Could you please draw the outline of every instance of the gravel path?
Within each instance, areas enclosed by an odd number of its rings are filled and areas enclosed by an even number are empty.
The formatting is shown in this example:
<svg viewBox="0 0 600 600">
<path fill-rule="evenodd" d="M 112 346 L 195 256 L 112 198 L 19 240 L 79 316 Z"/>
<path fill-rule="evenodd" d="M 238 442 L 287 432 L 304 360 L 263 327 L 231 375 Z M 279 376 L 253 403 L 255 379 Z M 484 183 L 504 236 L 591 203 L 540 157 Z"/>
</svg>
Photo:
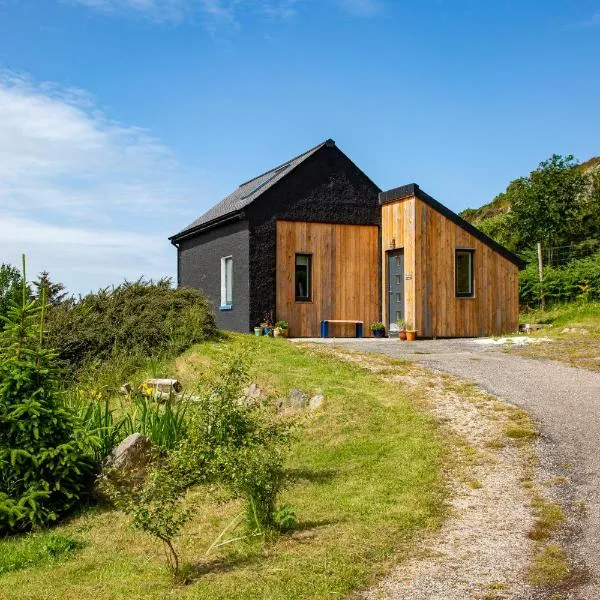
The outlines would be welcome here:
<svg viewBox="0 0 600 600">
<path fill-rule="evenodd" d="M 557 494 L 568 516 L 569 542 L 572 554 L 581 571 L 578 583 L 568 596 L 580 600 L 600 599 L 600 373 L 591 372 L 554 362 L 529 359 L 505 351 L 503 346 L 482 344 L 480 340 L 426 340 L 408 343 L 393 339 L 348 339 L 322 340 L 316 339 L 311 341 L 329 344 L 339 348 L 412 360 L 432 369 L 475 381 L 487 392 L 526 409 L 537 423 L 541 434 L 537 446 L 541 478 L 564 477 L 567 482 Z"/>
</svg>

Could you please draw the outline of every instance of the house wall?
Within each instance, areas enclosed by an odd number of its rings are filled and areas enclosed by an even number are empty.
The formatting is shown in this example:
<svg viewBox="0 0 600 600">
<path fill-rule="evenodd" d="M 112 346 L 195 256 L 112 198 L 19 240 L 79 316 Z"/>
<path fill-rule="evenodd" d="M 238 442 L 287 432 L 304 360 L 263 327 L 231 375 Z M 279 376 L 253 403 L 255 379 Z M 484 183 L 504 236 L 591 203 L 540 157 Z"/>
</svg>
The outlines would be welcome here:
<svg viewBox="0 0 600 600">
<path fill-rule="evenodd" d="M 250 331 L 249 306 L 249 233 L 247 221 L 237 221 L 219 227 L 180 242 L 178 253 L 178 280 L 180 286 L 187 286 L 199 289 L 205 294 L 213 306 L 218 327 L 234 331 L 246 332 Z M 219 307 L 221 302 L 221 257 L 233 256 L 233 309 L 228 311 L 221 311 Z"/>
<path fill-rule="evenodd" d="M 276 285 L 276 318 L 289 321 L 290 335 L 296 337 L 318 337 L 320 333 L 320 323 L 322 319 L 346 319 L 363 320 L 367 336 L 369 324 L 379 319 L 378 269 L 379 255 L 378 226 L 366 226 L 283 221 L 278 221 L 276 225 L 277 238 L 276 257 L 277 280 Z M 310 302 L 295 302 L 295 257 L 296 253 L 312 254 L 312 298 Z M 332 324 L 331 333 L 336 336 L 355 335 L 355 325 Z"/>
<path fill-rule="evenodd" d="M 516 331 L 518 327 L 518 267 L 486 244 L 482 242 L 415 196 L 382 205 L 382 248 L 386 251 L 392 237 L 396 236 L 396 246 L 405 248 L 406 275 L 412 270 L 412 280 L 406 280 L 406 319 L 413 323 L 422 337 L 471 337 L 493 335 Z M 456 298 L 455 292 L 454 253 L 456 248 L 474 249 L 474 282 L 475 296 L 471 298 Z"/>
<path fill-rule="evenodd" d="M 381 257 L 381 296 L 383 300 L 382 313 L 382 320 L 387 326 L 389 322 L 388 307 L 388 292 L 387 251 L 396 249 L 404 248 L 404 266 L 405 280 L 404 284 L 405 304 L 405 320 L 412 324 L 416 322 L 415 285 L 415 197 L 410 197 L 390 203 L 382 204 L 381 209 L 382 222 L 381 227 L 382 236 L 381 245 L 382 250 Z"/>
<path fill-rule="evenodd" d="M 369 225 L 378 225 L 380 221 L 378 198 L 379 188 L 335 146 L 324 146 L 261 196 L 246 209 L 250 227 L 250 321 L 252 325 L 259 323 L 267 311 L 274 311 L 277 319 L 282 317 L 277 313 L 276 280 L 280 273 L 277 267 L 277 245 L 276 224 L 278 220 Z M 375 265 L 375 276 L 378 276 L 378 265 Z"/>
</svg>

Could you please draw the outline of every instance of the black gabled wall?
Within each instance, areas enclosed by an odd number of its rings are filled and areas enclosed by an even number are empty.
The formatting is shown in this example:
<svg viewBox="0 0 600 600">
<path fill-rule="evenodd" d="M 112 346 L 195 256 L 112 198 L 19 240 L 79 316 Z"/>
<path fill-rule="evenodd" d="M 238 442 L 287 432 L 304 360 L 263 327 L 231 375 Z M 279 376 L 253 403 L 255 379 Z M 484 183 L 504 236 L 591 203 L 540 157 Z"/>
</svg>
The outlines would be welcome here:
<svg viewBox="0 0 600 600">
<path fill-rule="evenodd" d="M 381 190 L 334 145 L 325 145 L 274 186 L 268 190 L 246 209 L 250 232 L 249 249 L 250 284 L 249 297 L 249 309 L 250 327 L 262 321 L 265 311 L 275 311 L 276 301 L 276 223 L 277 219 L 350 224 L 367 224 L 380 225 L 378 195 Z M 380 294 L 379 289 L 373 293 Z"/>
<path fill-rule="evenodd" d="M 218 328 L 243 332 L 249 332 L 249 238 L 248 221 L 238 220 L 183 240 L 179 243 L 178 256 L 178 285 L 199 289 L 205 294 L 213 306 Z M 229 255 L 233 256 L 233 310 L 224 311 L 219 310 L 221 295 L 221 258 Z"/>
</svg>

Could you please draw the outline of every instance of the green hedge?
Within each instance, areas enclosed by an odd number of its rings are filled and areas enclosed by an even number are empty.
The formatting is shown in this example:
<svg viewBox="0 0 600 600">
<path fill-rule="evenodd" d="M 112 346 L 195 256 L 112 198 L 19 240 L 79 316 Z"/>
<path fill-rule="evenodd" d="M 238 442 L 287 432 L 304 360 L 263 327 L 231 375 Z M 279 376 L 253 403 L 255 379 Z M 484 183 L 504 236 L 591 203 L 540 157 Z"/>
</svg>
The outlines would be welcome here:
<svg viewBox="0 0 600 600">
<path fill-rule="evenodd" d="M 102 361 L 124 353 L 137 354 L 149 357 L 167 353 L 179 353 L 194 344 L 214 336 L 217 332 L 214 317 L 206 299 L 199 291 L 187 288 L 173 289 L 168 280 L 150 282 L 140 281 L 132 283 L 126 282 L 114 288 L 101 290 L 75 300 L 69 300 L 49 309 L 47 319 L 46 343 L 57 351 L 62 365 L 75 370 L 89 361 Z"/>
<path fill-rule="evenodd" d="M 600 300 L 600 251 L 588 257 L 574 260 L 561 267 L 546 267 L 544 271 L 544 282 L 540 284 L 537 264 L 533 262 L 528 265 L 526 269 L 521 272 L 519 279 L 521 304 L 530 307 L 538 307 L 543 292 L 547 303 L 574 301 L 578 299 L 586 301 Z"/>
</svg>

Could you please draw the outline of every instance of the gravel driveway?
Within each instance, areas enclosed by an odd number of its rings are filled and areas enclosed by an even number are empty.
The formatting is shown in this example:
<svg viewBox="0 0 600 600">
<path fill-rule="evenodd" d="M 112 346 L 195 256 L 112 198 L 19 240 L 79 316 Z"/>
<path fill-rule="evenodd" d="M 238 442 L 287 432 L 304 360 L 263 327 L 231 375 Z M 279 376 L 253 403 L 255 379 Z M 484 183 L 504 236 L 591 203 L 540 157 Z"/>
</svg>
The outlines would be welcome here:
<svg viewBox="0 0 600 600">
<path fill-rule="evenodd" d="M 568 516 L 569 543 L 576 562 L 581 568 L 581 576 L 575 590 L 571 589 L 570 597 L 585 600 L 600 599 L 600 374 L 554 362 L 529 359 L 511 353 L 509 347 L 482 344 L 480 340 L 465 339 L 445 340 L 425 340 L 408 343 L 393 339 L 320 339 L 310 340 L 356 351 L 378 353 L 397 358 L 413 360 L 427 367 L 475 381 L 486 391 L 526 409 L 538 424 L 540 435 L 538 450 L 541 478 L 566 477 L 567 482 L 556 494 L 563 505 Z"/>
</svg>

